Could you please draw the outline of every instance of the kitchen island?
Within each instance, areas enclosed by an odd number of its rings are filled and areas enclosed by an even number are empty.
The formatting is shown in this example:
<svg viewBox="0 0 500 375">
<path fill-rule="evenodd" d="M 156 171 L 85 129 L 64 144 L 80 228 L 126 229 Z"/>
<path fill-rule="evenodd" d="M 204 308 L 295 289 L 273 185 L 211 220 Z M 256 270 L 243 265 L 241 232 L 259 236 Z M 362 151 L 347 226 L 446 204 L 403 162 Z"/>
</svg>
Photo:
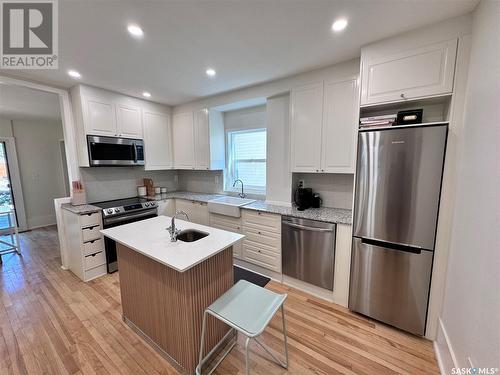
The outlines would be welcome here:
<svg viewBox="0 0 500 375">
<path fill-rule="evenodd" d="M 192 229 L 205 233 L 205 237 L 192 242 L 179 241 L 171 242 L 169 230 L 171 217 L 159 216 L 154 218 L 103 230 L 102 234 L 116 242 L 123 314 L 123 320 L 137 333 L 142 337 L 183 373 L 194 374 L 198 360 L 203 310 L 230 288 L 234 282 L 232 245 L 242 239 L 242 235 L 176 219 L 176 227 L 181 230 Z M 207 322 L 206 347 L 206 354 L 230 332 L 229 326 L 210 318 Z"/>
</svg>

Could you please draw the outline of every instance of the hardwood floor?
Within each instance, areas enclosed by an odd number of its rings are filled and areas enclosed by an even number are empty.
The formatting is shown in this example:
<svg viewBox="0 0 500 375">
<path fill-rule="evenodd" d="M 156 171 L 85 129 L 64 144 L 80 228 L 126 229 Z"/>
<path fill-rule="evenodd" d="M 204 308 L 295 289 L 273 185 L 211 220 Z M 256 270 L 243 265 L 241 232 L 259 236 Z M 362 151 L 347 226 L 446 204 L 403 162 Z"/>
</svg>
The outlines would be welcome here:
<svg viewBox="0 0 500 375">
<path fill-rule="evenodd" d="M 61 270 L 56 227 L 35 230 L 21 235 L 23 256 L 12 254 L 3 256 L 3 263 L 0 267 L 0 374 L 178 374 L 169 364 L 129 329 L 122 321 L 118 277 L 116 273 L 84 284 L 70 272 Z M 290 294 L 286 306 L 290 364 L 288 372 L 272 363 L 261 349 L 252 345 L 252 374 L 435 374 L 439 373 L 431 342 L 412 336 L 352 313 L 340 307 L 271 281 L 269 289 Z M 241 337 L 239 343 L 218 369 L 216 374 L 244 374 L 243 341 Z M 281 320 L 278 314 L 263 335 L 263 341 L 281 354 L 282 348 Z"/>
</svg>

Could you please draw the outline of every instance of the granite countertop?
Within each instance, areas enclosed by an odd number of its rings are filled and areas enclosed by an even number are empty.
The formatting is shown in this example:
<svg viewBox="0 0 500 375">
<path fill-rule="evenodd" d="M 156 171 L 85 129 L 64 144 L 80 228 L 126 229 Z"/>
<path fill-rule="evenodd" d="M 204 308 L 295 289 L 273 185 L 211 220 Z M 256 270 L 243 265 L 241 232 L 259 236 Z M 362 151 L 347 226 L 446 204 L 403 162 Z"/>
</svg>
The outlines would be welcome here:
<svg viewBox="0 0 500 375">
<path fill-rule="evenodd" d="M 332 223 L 352 225 L 352 210 L 346 209 L 324 207 L 316 208 L 310 208 L 300 212 L 295 205 L 291 207 L 271 204 L 267 204 L 265 201 L 257 200 L 257 201 L 244 206 L 241 208 L 246 209 L 272 213 L 299 218 L 314 220 Z"/>
<path fill-rule="evenodd" d="M 293 207 L 272 204 L 268 204 L 262 200 L 255 200 L 257 201 L 241 207 L 243 209 L 247 209 L 278 214 L 285 216 L 289 216 L 332 223 L 352 225 L 352 210 L 346 209 L 324 207 L 316 208 L 310 208 L 300 212 L 294 205 Z M 191 200 L 199 202 L 208 202 L 209 200 L 226 196 L 222 194 L 214 194 L 200 193 L 181 191 L 176 191 L 154 196 L 149 198 L 158 200 L 169 199 L 182 199 Z"/>
<path fill-rule="evenodd" d="M 241 240 L 244 236 L 240 234 L 177 219 L 176 228 L 181 230 L 192 229 L 207 233 L 208 235 L 194 242 L 185 242 L 181 241 L 171 242 L 169 232 L 166 228 L 170 223 L 164 215 L 152 218 L 118 226 L 100 231 L 103 235 L 154 260 L 178 271 L 183 272 L 211 257 Z"/>
<path fill-rule="evenodd" d="M 74 206 L 69 203 L 61 204 L 61 208 L 76 214 L 81 215 L 94 213 L 99 212 L 102 210 L 101 208 L 90 204 L 78 205 Z"/>
</svg>

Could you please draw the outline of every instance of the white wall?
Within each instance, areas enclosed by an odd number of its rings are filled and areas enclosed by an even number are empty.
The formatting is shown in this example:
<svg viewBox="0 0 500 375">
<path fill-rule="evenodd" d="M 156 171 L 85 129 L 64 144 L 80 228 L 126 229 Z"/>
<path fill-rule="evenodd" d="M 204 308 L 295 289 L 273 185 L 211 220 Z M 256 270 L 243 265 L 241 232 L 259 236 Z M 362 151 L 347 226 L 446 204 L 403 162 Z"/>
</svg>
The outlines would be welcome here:
<svg viewBox="0 0 500 375">
<path fill-rule="evenodd" d="M 483 0 L 476 9 L 473 20 L 472 42 L 465 107 L 464 131 L 460 147 L 460 168 L 457 181 L 456 206 L 454 216 L 444 301 L 437 347 L 443 366 L 443 373 L 451 373 L 451 367 L 500 367 L 500 231 L 500 199 L 499 195 L 500 177 L 500 119 L 498 108 L 500 101 L 500 2 Z"/>
<path fill-rule="evenodd" d="M 141 167 L 94 167 L 90 168 L 80 168 L 80 173 L 83 185 L 86 191 L 87 200 L 89 203 L 137 196 L 137 186 L 143 185 L 143 178 L 151 178 L 154 182 L 156 186 L 166 187 L 170 191 L 177 190 L 178 186 L 176 175 L 176 171 L 146 171 Z"/>
<path fill-rule="evenodd" d="M 65 196 L 63 169 L 59 141 L 63 136 L 62 122 L 58 121 L 40 120 L 14 120 L 11 127 L 3 121 L 1 134 L 8 136 L 13 136 L 15 140 L 25 208 L 28 229 L 55 224 L 56 222 L 53 199 Z"/>
<path fill-rule="evenodd" d="M 223 113 L 224 119 L 224 126 L 225 130 L 252 129 L 261 128 L 265 128 L 267 123 L 266 118 L 266 106 L 264 105 L 254 107 L 246 108 L 225 112 Z"/>
</svg>

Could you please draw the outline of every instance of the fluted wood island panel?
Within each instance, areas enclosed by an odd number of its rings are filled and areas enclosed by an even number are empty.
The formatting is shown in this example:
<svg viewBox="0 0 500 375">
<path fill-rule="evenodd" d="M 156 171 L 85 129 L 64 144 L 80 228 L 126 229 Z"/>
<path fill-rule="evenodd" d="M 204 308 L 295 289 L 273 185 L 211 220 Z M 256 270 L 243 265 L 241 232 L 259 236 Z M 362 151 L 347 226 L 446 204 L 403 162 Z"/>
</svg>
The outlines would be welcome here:
<svg viewBox="0 0 500 375">
<path fill-rule="evenodd" d="M 122 304 L 124 321 L 141 333 L 168 359 L 173 360 L 189 374 L 194 374 L 198 359 L 203 310 L 234 284 L 232 247 L 227 248 L 184 272 L 179 272 L 117 242 L 118 263 Z M 207 321 L 206 352 L 210 351 L 224 336 L 230 330 L 227 325 L 209 317 Z"/>
</svg>

